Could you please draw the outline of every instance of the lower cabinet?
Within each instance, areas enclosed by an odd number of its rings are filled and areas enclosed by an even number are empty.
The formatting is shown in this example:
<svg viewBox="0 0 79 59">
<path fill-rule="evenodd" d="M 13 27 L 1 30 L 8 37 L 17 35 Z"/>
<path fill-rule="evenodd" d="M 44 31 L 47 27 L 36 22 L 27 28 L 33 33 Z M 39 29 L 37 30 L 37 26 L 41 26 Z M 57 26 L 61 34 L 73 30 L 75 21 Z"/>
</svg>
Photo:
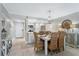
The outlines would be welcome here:
<svg viewBox="0 0 79 59">
<path fill-rule="evenodd" d="M 27 43 L 33 43 L 34 41 L 34 36 L 33 32 L 28 32 L 27 39 Z"/>
</svg>

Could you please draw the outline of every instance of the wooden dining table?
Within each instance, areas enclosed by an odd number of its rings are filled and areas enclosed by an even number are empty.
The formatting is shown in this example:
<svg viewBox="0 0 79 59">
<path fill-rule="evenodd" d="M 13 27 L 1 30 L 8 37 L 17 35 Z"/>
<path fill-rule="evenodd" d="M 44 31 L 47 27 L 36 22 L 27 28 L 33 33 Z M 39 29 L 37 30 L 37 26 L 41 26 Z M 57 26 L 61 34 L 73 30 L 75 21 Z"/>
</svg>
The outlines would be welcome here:
<svg viewBox="0 0 79 59">
<path fill-rule="evenodd" d="M 44 35 L 39 35 L 38 37 L 43 40 L 44 40 L 44 41 L 45 53 L 46 57 L 48 54 L 48 42 L 50 39 L 51 38 L 47 35 L 48 36 Z"/>
</svg>

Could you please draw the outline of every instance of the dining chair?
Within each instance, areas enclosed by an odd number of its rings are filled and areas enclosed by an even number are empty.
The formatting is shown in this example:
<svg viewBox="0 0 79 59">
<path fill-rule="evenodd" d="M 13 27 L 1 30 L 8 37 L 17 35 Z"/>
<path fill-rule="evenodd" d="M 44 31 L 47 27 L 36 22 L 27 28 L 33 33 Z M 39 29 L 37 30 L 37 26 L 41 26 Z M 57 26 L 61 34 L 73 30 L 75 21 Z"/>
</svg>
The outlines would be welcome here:
<svg viewBox="0 0 79 59">
<path fill-rule="evenodd" d="M 44 49 L 43 48 L 43 43 L 38 36 L 40 34 L 35 32 L 34 33 L 35 41 L 34 46 L 34 50 L 37 51 Z"/>
<path fill-rule="evenodd" d="M 58 38 L 59 36 L 57 32 L 55 32 L 51 34 L 51 39 L 49 45 L 48 44 L 48 48 L 52 54 L 52 52 L 57 52 L 58 48 L 57 44 L 58 42 Z"/>
<path fill-rule="evenodd" d="M 46 31 L 45 34 L 47 35 L 51 33 L 50 31 Z"/>
<path fill-rule="evenodd" d="M 60 31 L 59 34 L 58 45 L 59 52 L 62 48 L 64 52 L 64 40 L 65 32 L 64 31 Z"/>
<path fill-rule="evenodd" d="M 40 36 L 41 35 L 45 34 L 45 31 L 39 31 Z"/>
</svg>

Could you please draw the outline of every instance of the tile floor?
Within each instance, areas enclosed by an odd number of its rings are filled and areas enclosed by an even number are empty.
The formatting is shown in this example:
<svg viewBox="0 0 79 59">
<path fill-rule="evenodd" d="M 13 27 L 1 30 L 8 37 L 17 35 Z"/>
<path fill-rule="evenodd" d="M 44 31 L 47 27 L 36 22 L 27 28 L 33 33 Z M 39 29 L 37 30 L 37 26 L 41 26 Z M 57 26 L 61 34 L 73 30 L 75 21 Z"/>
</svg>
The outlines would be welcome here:
<svg viewBox="0 0 79 59">
<path fill-rule="evenodd" d="M 33 44 L 26 44 L 25 40 L 23 39 L 16 39 L 13 43 L 13 45 L 10 51 L 9 56 L 44 56 L 44 51 L 37 53 L 35 53 L 33 46 Z M 79 49 L 77 48 L 66 47 L 65 50 L 66 51 L 63 51 L 57 54 L 53 54 L 53 55 L 48 54 L 48 56 L 79 56 Z"/>
</svg>

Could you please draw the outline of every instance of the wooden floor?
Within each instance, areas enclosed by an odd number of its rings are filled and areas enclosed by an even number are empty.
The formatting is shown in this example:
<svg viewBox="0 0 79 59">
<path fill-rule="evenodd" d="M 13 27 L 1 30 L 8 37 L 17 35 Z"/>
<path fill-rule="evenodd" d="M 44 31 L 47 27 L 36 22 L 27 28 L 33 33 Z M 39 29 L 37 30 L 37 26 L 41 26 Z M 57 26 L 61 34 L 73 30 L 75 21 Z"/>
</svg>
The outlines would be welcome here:
<svg viewBox="0 0 79 59">
<path fill-rule="evenodd" d="M 26 44 L 26 42 L 23 38 L 19 39 L 21 38 L 17 39 L 13 41 L 13 45 L 10 51 L 9 56 L 44 56 L 44 51 L 37 53 L 35 53 L 34 49 L 33 44 Z M 79 56 L 79 49 L 77 48 L 66 47 L 65 49 L 66 50 L 57 54 L 53 54 L 53 55 L 48 54 L 48 56 Z"/>
<path fill-rule="evenodd" d="M 28 45 L 26 45 L 26 43 L 24 39 L 15 39 L 17 40 L 13 41 L 13 45 L 10 51 L 10 54 L 8 55 L 15 56 L 19 56 L 30 55 L 28 54 L 29 52 L 29 50 L 32 54 L 35 53 L 30 50 L 32 49 L 33 51 L 33 47 L 31 47 Z"/>
</svg>

